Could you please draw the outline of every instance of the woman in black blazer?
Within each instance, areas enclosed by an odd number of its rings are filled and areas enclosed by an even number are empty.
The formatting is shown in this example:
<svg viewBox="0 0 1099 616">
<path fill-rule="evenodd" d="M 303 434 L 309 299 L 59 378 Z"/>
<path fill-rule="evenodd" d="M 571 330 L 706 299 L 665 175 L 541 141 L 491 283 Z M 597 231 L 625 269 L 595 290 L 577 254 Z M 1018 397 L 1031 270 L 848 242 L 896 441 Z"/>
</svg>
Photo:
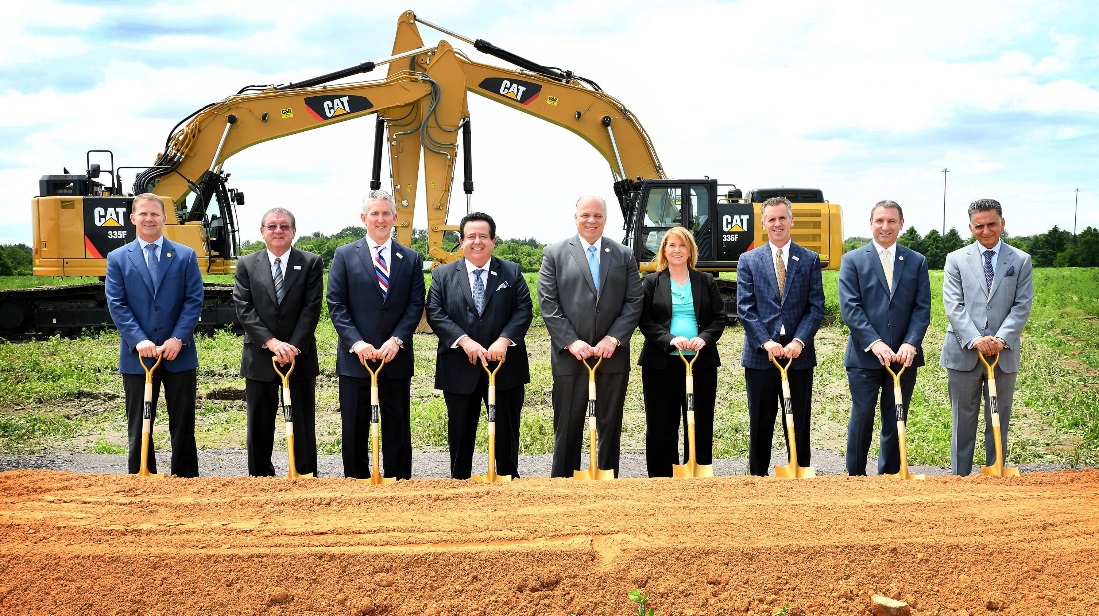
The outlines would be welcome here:
<svg viewBox="0 0 1099 616">
<path fill-rule="evenodd" d="M 712 464 L 713 428 L 718 369 L 720 361 L 716 345 L 726 326 L 725 304 L 712 275 L 694 269 L 697 259 L 697 245 L 689 232 L 681 227 L 673 227 L 663 236 L 657 256 L 658 271 L 646 275 L 643 281 L 644 297 L 639 327 L 646 339 L 638 363 L 641 367 L 646 414 L 646 460 L 649 477 L 671 477 L 673 465 L 685 462 L 688 454 L 685 383 L 685 366 L 677 351 L 681 348 L 689 361 L 688 352 L 699 354 L 693 366 L 696 431 L 696 455 L 698 465 Z M 683 426 L 683 458 L 679 456 L 678 436 L 681 419 Z"/>
</svg>

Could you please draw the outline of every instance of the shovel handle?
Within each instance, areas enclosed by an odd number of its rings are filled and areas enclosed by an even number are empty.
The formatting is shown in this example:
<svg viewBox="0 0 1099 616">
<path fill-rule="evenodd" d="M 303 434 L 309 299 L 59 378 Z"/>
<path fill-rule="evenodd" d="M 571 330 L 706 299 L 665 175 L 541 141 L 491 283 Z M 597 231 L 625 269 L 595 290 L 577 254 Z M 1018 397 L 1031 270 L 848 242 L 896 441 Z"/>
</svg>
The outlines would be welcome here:
<svg viewBox="0 0 1099 616">
<path fill-rule="evenodd" d="M 276 356 L 271 356 L 272 364 L 275 372 L 280 378 L 284 387 L 288 387 L 289 376 L 294 370 L 296 362 L 294 358 L 291 358 L 290 366 L 284 374 L 279 368 L 279 363 Z"/>
<path fill-rule="evenodd" d="M 978 356 L 981 362 L 985 366 L 989 380 L 995 380 L 994 369 L 998 363 L 999 357 L 999 353 L 996 353 L 993 361 L 989 363 L 984 354 L 978 351 Z"/>
<path fill-rule="evenodd" d="M 693 370 L 693 364 L 697 359 L 699 354 L 697 351 L 692 355 L 690 360 L 687 359 L 682 350 L 677 348 L 677 351 L 680 358 L 684 363 L 686 368 L 686 372 L 687 376 L 692 376 Z"/>
<path fill-rule="evenodd" d="M 483 367 L 489 378 L 489 382 L 490 386 L 494 385 L 496 375 L 504 362 L 504 359 L 494 362 L 487 361 L 482 358 L 481 362 Z M 489 364 L 494 363 L 496 364 L 495 368 L 490 369 Z"/>
<path fill-rule="evenodd" d="M 581 361 L 587 369 L 589 374 L 589 382 L 594 384 L 595 380 L 595 374 L 596 370 L 604 359 L 600 356 L 594 365 L 588 363 L 587 359 L 582 359 Z"/>
<path fill-rule="evenodd" d="M 771 361 L 779 370 L 783 381 L 788 381 L 788 371 L 794 359 L 795 358 L 790 358 L 787 362 L 785 366 L 780 364 L 777 359 L 772 356 L 770 359 Z"/>
<path fill-rule="evenodd" d="M 143 357 L 139 356 L 139 361 L 146 375 L 146 383 L 152 383 L 152 374 L 160 364 L 163 358 L 161 354 L 158 353 L 156 357 L 156 361 L 150 368 L 145 362 Z"/>
<path fill-rule="evenodd" d="M 893 380 L 895 389 L 896 388 L 900 387 L 900 378 L 906 369 L 908 367 L 903 364 L 900 364 L 902 368 L 898 371 L 894 371 L 891 367 L 891 365 L 884 366 L 887 371 L 891 376 Z"/>
<path fill-rule="evenodd" d="M 371 376 L 372 387 L 377 387 L 378 383 L 378 375 L 385 364 L 385 360 L 377 360 L 379 363 L 376 369 L 371 368 L 370 364 L 370 360 L 360 357 L 361 363 Z"/>
</svg>

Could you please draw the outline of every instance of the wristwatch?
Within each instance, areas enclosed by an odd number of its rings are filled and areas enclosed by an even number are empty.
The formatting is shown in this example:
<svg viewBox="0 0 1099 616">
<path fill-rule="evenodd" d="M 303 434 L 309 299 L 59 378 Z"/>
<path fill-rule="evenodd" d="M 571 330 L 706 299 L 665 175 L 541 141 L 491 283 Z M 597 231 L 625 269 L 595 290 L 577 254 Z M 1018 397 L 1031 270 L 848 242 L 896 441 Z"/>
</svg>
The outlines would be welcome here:
<svg viewBox="0 0 1099 616">
<path fill-rule="evenodd" d="M 617 347 L 621 345 L 620 341 L 616 338 L 612 336 L 608 335 L 606 337 L 610 340 L 615 347 Z"/>
<path fill-rule="evenodd" d="M 392 340 L 399 346 L 397 347 L 403 348 L 404 344 L 403 340 L 393 335 Z"/>
</svg>

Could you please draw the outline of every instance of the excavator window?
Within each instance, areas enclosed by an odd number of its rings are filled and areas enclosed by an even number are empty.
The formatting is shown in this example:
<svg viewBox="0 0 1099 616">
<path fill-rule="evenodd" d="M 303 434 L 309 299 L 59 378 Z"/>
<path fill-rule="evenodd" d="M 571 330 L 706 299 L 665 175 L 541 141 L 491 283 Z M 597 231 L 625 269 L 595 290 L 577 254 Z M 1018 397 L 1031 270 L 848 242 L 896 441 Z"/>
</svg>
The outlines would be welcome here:
<svg viewBox="0 0 1099 616">
<path fill-rule="evenodd" d="M 698 261 L 709 261 L 713 259 L 713 237 L 711 211 L 711 188 L 707 185 L 695 185 L 690 186 L 689 228 L 694 236 L 698 247 Z"/>
<path fill-rule="evenodd" d="M 640 258 L 644 261 L 650 261 L 654 259 L 664 234 L 672 227 L 683 225 L 681 209 L 683 203 L 681 187 L 653 187 L 648 194 L 641 232 L 642 245 Z"/>
</svg>

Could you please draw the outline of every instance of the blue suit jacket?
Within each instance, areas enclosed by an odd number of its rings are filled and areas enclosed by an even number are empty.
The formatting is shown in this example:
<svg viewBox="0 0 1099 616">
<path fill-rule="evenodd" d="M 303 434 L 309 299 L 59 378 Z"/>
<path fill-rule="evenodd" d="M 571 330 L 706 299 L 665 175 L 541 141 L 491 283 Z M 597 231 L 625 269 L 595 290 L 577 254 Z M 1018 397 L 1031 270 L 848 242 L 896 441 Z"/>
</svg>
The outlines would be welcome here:
<svg viewBox="0 0 1099 616">
<path fill-rule="evenodd" d="M 893 261 L 893 290 L 890 292 L 876 247 L 871 241 L 866 245 L 843 256 L 838 283 L 841 314 L 850 331 L 844 358 L 844 367 L 871 369 L 882 367 L 877 358 L 865 349 L 879 338 L 896 352 L 903 343 L 912 344 L 918 351 L 912 365 L 917 367 L 925 364 L 922 341 L 930 322 L 931 297 L 927 262 L 924 256 L 896 243 Z"/>
<path fill-rule="evenodd" d="M 806 346 L 798 359 L 791 364 L 791 369 L 809 369 L 816 365 L 814 338 L 823 318 L 824 306 L 823 286 L 819 255 L 791 242 L 784 296 L 780 296 L 770 243 L 743 254 L 737 265 L 737 295 L 738 315 L 745 332 L 741 365 L 748 368 L 765 369 L 773 367 L 762 345 L 769 339 L 779 343 L 781 327 L 785 327 L 787 342 L 798 337 Z"/>
<path fill-rule="evenodd" d="M 162 362 L 161 368 L 173 372 L 195 369 L 198 363 L 194 334 L 202 309 L 204 295 L 202 278 L 195 252 L 187 246 L 173 243 L 164 238 L 159 259 L 159 281 L 152 281 L 141 247 L 136 240 L 108 253 L 105 289 L 109 311 L 120 334 L 120 352 L 119 371 L 125 374 L 144 374 L 135 346 L 144 340 L 149 340 L 159 346 L 172 336 L 184 340 L 184 345 L 175 360 Z"/>
<path fill-rule="evenodd" d="M 394 241 L 391 243 L 393 255 L 389 260 L 389 288 L 384 300 L 378 283 L 369 244 L 365 238 L 336 249 L 330 269 L 327 296 L 331 320 L 339 338 L 336 368 L 338 375 L 369 378 L 368 374 L 356 356 L 348 351 L 360 340 L 378 347 L 391 337 L 401 338 L 405 345 L 386 366 L 381 375 L 392 378 L 408 378 L 414 374 L 413 349 L 413 334 L 424 313 L 425 289 L 422 258 L 419 253 Z"/>
</svg>

